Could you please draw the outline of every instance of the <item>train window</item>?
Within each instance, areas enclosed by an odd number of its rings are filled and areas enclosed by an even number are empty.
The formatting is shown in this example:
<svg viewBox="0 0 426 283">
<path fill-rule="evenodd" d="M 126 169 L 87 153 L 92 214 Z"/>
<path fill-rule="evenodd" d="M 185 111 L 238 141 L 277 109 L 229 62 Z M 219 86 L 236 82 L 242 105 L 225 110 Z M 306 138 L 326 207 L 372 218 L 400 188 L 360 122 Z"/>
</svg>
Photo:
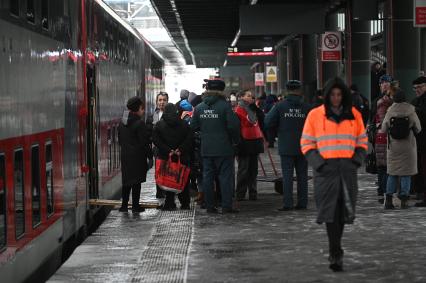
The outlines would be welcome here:
<svg viewBox="0 0 426 283">
<path fill-rule="evenodd" d="M 6 225 L 6 185 L 5 158 L 4 154 L 1 154 L 0 157 L 0 249 L 2 249 L 6 244 L 6 230 L 7 232 Z"/>
<path fill-rule="evenodd" d="M 19 13 L 20 9 L 19 0 L 10 0 L 9 3 L 10 3 L 9 5 L 10 9 L 10 13 L 14 15 L 19 17 Z"/>
<path fill-rule="evenodd" d="M 46 172 L 46 191 L 47 213 L 49 217 L 54 211 L 54 205 L 53 176 L 53 171 L 52 150 L 52 144 L 48 143 L 45 148 L 45 152 Z"/>
<path fill-rule="evenodd" d="M 49 30 L 49 0 L 42 0 L 41 11 L 41 19 L 42 27 L 47 30 L 48 28 Z"/>
<path fill-rule="evenodd" d="M 24 164 L 23 151 L 24 150 L 20 149 L 15 151 L 14 158 L 14 186 L 15 208 L 15 234 L 16 238 L 20 238 L 24 234 L 25 230 L 25 207 L 24 202 L 25 198 L 24 183 Z"/>
<path fill-rule="evenodd" d="M 31 172 L 32 184 L 31 188 L 32 204 L 32 223 L 33 227 L 37 226 L 41 220 L 41 208 L 40 189 L 41 185 L 40 184 L 40 166 L 39 145 L 34 145 L 31 150 Z"/>
<path fill-rule="evenodd" d="M 34 4 L 34 0 L 27 0 L 27 10 L 26 15 L 27 21 L 31 23 L 35 23 L 35 13 Z"/>
</svg>

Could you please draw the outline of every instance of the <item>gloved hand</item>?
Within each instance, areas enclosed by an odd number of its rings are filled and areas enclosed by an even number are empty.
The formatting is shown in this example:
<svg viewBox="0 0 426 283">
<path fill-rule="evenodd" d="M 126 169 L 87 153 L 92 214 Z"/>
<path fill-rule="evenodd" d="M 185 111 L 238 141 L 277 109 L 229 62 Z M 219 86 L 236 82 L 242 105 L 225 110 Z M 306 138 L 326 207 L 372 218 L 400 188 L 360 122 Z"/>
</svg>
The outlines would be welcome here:
<svg viewBox="0 0 426 283">
<path fill-rule="evenodd" d="M 151 169 L 152 168 L 154 163 L 153 158 L 148 158 L 148 169 Z"/>
</svg>

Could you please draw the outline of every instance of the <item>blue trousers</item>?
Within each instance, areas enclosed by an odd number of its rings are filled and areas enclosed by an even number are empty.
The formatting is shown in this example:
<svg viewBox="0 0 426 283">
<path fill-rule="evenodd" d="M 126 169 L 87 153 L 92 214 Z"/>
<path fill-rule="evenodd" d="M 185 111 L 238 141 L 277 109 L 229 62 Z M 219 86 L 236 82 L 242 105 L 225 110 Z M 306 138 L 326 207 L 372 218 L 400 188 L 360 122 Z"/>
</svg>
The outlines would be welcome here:
<svg viewBox="0 0 426 283">
<path fill-rule="evenodd" d="M 301 207 L 306 207 L 308 200 L 308 163 L 303 155 L 289 156 L 291 155 L 280 155 L 281 159 L 281 163 L 283 179 L 283 206 L 289 208 L 293 207 L 293 175 L 294 169 L 296 169 L 297 183 L 297 205 Z"/>
<path fill-rule="evenodd" d="M 400 176 L 388 175 L 387 182 L 386 193 L 387 195 L 391 195 L 396 192 L 398 180 L 398 176 L 400 179 L 400 188 L 399 197 L 404 196 L 404 197 L 409 196 L 410 190 L 411 180 L 411 176 Z"/>
<path fill-rule="evenodd" d="M 219 186 L 221 190 L 222 208 L 232 208 L 232 199 L 234 191 L 234 158 L 231 156 L 227 157 L 203 157 L 203 188 L 206 205 L 206 209 L 210 209 L 214 207 L 214 182 L 216 175 L 219 182 Z"/>
</svg>

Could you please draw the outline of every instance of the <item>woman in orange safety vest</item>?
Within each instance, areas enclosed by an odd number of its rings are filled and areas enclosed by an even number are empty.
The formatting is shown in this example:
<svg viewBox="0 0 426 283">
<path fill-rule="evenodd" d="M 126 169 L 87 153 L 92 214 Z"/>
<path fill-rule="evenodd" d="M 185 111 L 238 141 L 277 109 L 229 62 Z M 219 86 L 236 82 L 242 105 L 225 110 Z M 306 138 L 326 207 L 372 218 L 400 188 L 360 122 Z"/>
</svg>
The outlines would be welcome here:
<svg viewBox="0 0 426 283">
<path fill-rule="evenodd" d="M 329 253 L 330 268 L 334 271 L 343 271 L 343 251 L 341 247 L 341 239 L 343 232 L 344 224 L 352 224 L 355 217 L 355 207 L 358 189 L 357 180 L 357 169 L 363 162 L 368 147 L 362 116 L 359 111 L 352 107 L 351 94 L 349 89 L 341 79 L 335 78 L 328 82 L 325 88 L 324 104 L 314 109 L 308 114 L 304 127 L 301 140 L 301 150 L 314 170 L 314 181 L 315 199 L 318 210 L 317 223 L 326 223 L 329 246 Z"/>
</svg>

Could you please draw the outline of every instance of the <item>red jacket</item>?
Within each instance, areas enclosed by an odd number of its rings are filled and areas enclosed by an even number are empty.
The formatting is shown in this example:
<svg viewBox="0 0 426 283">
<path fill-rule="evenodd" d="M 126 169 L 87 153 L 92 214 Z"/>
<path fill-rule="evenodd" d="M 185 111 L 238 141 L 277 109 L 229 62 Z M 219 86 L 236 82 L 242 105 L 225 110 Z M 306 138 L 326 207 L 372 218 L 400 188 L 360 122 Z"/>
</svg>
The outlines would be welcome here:
<svg viewBox="0 0 426 283">
<path fill-rule="evenodd" d="M 237 106 L 235 110 L 235 112 L 237 115 L 240 121 L 240 127 L 241 135 L 243 139 L 248 140 L 262 139 L 263 137 L 260 127 L 258 122 L 254 123 L 253 123 L 248 119 L 248 115 L 245 109 L 239 106 Z"/>
</svg>

